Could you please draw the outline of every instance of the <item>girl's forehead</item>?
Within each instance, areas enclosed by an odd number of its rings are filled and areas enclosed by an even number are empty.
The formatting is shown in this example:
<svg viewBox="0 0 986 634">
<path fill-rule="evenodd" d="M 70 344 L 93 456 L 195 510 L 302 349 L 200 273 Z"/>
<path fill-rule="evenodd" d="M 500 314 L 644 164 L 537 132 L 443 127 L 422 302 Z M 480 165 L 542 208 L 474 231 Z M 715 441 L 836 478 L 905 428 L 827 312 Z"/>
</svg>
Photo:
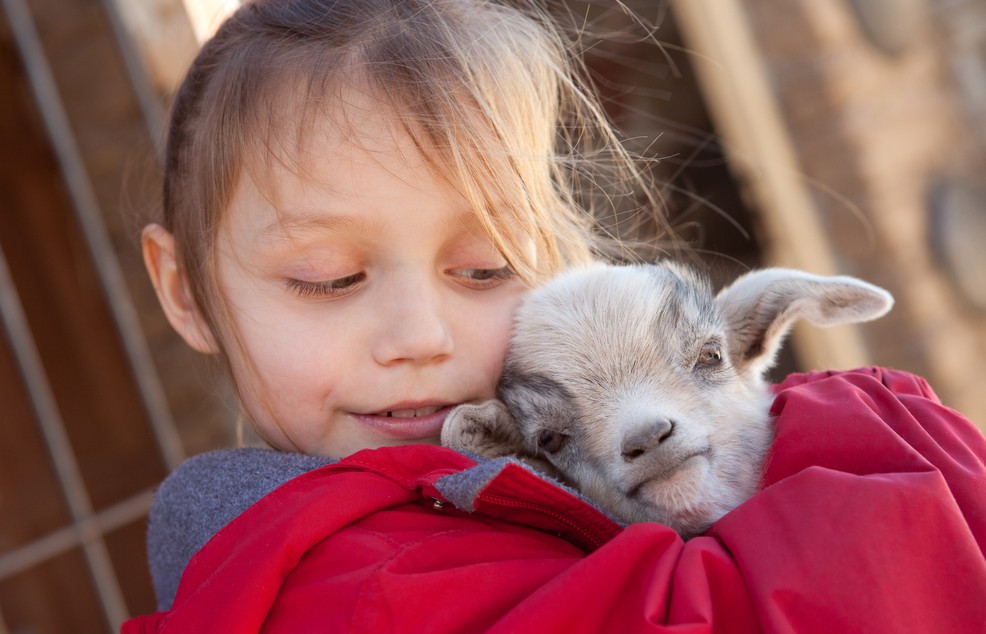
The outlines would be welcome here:
<svg viewBox="0 0 986 634">
<path fill-rule="evenodd" d="M 428 169 L 429 164 L 408 134 L 393 123 L 381 108 L 373 109 L 366 104 L 353 104 L 342 107 L 318 107 L 307 111 L 297 110 L 271 121 L 269 129 L 258 135 L 245 145 L 240 180 L 247 180 L 273 203 L 297 193 L 297 188 L 312 189 L 345 190 L 360 186 L 360 181 L 369 171 L 384 170 L 389 172 Z"/>
<path fill-rule="evenodd" d="M 273 133 L 272 142 L 255 145 L 237 185 L 226 216 L 226 224 L 256 229 L 264 225 L 263 233 L 275 233 L 280 229 L 296 229 L 300 226 L 321 224 L 320 216 L 341 216 L 356 218 L 367 215 L 360 210 L 386 206 L 414 207 L 414 198 L 438 201 L 459 216 L 476 215 L 475 210 L 439 166 L 440 162 L 378 102 L 357 94 L 343 107 L 313 116 L 304 128 L 289 128 L 283 133 Z M 243 225 L 244 212 L 251 218 Z"/>
<path fill-rule="evenodd" d="M 272 176 L 282 177 L 285 170 L 304 180 L 315 177 L 313 168 L 328 161 L 338 163 L 337 167 L 375 167 L 387 169 L 397 164 L 414 169 L 433 169 L 443 173 L 441 156 L 427 143 L 426 137 L 408 114 L 376 92 L 357 84 L 352 86 L 338 86 L 314 96 L 307 90 L 287 91 L 275 106 L 267 109 L 264 125 L 256 126 L 257 132 L 247 145 L 244 164 L 258 185 L 274 185 Z"/>
<path fill-rule="evenodd" d="M 503 179 L 516 179 L 516 174 L 488 173 L 486 169 L 476 170 L 477 166 L 489 165 L 487 152 L 479 157 L 478 146 L 496 153 L 495 136 L 477 120 L 466 123 L 467 130 L 453 125 L 442 127 L 447 122 L 423 121 L 417 113 L 394 102 L 361 81 L 312 91 L 310 82 L 302 82 L 275 100 L 262 119 L 263 130 L 245 145 L 248 155 L 244 157 L 237 190 L 246 185 L 255 191 L 252 197 L 262 199 L 268 222 L 289 223 L 291 214 L 319 208 L 318 199 L 327 193 L 335 196 L 332 201 L 358 205 L 362 190 L 393 188 L 414 197 L 414 187 L 423 183 L 442 190 L 444 197 L 453 200 L 452 207 L 475 217 L 470 224 L 500 246 L 518 241 L 507 236 L 528 234 L 530 230 L 514 226 L 500 211 L 520 207 L 511 189 L 501 189 Z M 231 208 L 243 197 L 235 194 L 221 224 L 229 225 Z M 534 261 L 526 251 L 513 257 Z M 393 205 L 404 206 L 407 201 L 393 199 Z M 305 195 L 314 203 L 305 205 Z"/>
</svg>

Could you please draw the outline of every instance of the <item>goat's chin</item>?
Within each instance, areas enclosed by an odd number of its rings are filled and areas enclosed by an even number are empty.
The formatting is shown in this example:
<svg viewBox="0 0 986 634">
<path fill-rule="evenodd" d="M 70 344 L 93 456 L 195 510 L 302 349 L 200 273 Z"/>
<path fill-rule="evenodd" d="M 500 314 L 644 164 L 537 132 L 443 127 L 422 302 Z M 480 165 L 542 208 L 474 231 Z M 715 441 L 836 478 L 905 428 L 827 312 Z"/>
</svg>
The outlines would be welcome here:
<svg viewBox="0 0 986 634">
<path fill-rule="evenodd" d="M 628 500 L 621 505 L 620 512 L 616 513 L 621 519 L 629 523 L 650 522 L 656 522 L 666 525 L 681 535 L 683 539 L 689 539 L 702 533 L 710 527 L 715 520 L 724 515 L 726 511 L 710 507 L 705 504 L 674 509 L 670 509 L 658 506 L 645 499 L 638 500 Z"/>
<path fill-rule="evenodd" d="M 709 528 L 712 524 L 748 498 L 750 493 L 744 483 L 724 482 L 718 477 L 708 463 L 703 460 L 670 480 L 662 479 L 646 483 L 631 497 L 623 497 L 610 511 L 628 523 L 654 521 L 667 525 L 686 539 L 699 535 Z"/>
</svg>

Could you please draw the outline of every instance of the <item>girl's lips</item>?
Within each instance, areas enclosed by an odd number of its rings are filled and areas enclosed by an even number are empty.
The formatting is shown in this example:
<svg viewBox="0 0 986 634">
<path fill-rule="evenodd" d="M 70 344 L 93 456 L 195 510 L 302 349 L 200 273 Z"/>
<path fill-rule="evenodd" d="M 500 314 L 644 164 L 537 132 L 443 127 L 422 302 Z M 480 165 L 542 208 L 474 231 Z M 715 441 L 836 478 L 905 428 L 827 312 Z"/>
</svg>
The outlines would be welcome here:
<svg viewBox="0 0 986 634">
<path fill-rule="evenodd" d="M 414 441 L 439 438 L 445 419 L 455 405 L 446 405 L 439 407 L 421 407 L 415 408 L 409 407 L 373 414 L 352 414 L 360 423 L 377 433 L 393 439 Z"/>
</svg>

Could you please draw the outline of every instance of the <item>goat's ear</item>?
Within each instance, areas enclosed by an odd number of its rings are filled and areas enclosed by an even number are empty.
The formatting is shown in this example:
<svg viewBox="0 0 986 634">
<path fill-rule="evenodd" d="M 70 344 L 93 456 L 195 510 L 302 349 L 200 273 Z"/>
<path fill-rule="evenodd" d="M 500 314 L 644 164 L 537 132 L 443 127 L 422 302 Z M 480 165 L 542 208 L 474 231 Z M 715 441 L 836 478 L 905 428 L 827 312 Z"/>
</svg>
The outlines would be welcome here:
<svg viewBox="0 0 986 634">
<path fill-rule="evenodd" d="M 441 444 L 457 451 L 476 454 L 487 457 L 516 456 L 526 454 L 524 439 L 519 427 L 503 404 L 495 399 L 476 405 L 468 404 L 459 406 L 450 413 L 444 423 L 441 435 Z"/>
<path fill-rule="evenodd" d="M 803 319 L 820 326 L 869 321 L 885 315 L 893 305 L 893 298 L 887 291 L 858 279 L 846 276 L 824 277 L 788 269 L 771 268 L 754 271 L 741 277 L 717 295 L 716 303 L 726 322 L 730 360 L 740 373 L 752 372 L 758 375 L 773 366 L 776 354 L 784 338 L 797 319 Z"/>
</svg>

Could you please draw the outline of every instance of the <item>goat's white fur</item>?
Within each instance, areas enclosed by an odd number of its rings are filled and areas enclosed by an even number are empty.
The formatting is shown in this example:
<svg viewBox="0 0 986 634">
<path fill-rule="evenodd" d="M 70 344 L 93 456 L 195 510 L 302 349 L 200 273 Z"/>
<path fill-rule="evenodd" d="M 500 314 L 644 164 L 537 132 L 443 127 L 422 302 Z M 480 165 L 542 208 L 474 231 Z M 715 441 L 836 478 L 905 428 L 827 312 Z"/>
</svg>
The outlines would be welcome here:
<svg viewBox="0 0 986 634">
<path fill-rule="evenodd" d="M 884 315 L 894 303 L 888 292 L 852 277 L 821 277 L 789 269 L 763 269 L 746 274 L 714 297 L 706 281 L 689 268 L 672 262 L 653 265 L 617 266 L 599 264 L 567 273 L 526 295 L 516 315 L 513 336 L 498 389 L 498 401 L 458 407 L 445 422 L 441 441 L 448 447 L 493 457 L 512 454 L 580 489 L 588 497 L 623 521 L 662 521 L 686 537 L 697 534 L 753 494 L 760 480 L 763 459 L 773 438 L 769 388 L 764 376 L 792 323 L 800 317 L 819 325 L 866 321 Z"/>
</svg>

